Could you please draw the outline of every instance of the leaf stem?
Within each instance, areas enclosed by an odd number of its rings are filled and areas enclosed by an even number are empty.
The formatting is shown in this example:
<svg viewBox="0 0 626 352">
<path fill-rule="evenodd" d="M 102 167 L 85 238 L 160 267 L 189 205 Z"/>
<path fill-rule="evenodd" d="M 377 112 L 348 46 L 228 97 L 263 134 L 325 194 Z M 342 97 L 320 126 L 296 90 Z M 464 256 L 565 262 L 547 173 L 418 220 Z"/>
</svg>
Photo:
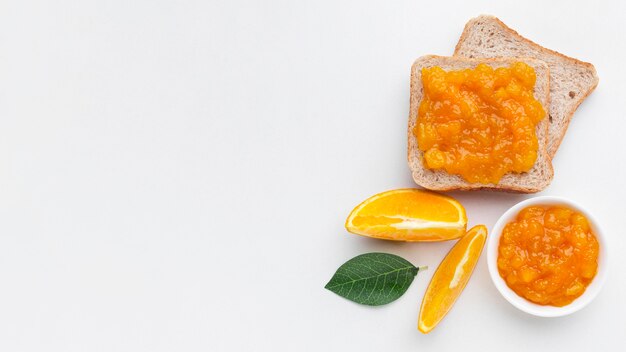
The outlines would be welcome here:
<svg viewBox="0 0 626 352">
<path fill-rule="evenodd" d="M 422 266 L 418 267 L 418 272 L 420 272 L 424 270 L 427 270 L 428 268 L 428 266 Z"/>
</svg>

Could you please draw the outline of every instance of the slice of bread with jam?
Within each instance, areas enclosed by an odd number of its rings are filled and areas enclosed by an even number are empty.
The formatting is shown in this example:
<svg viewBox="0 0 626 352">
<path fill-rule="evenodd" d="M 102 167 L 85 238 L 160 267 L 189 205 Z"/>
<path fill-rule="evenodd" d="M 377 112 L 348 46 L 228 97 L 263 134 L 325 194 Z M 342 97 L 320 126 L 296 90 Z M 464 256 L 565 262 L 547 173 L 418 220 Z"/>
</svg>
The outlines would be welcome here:
<svg viewBox="0 0 626 352">
<path fill-rule="evenodd" d="M 432 55 L 422 57 L 416 60 L 412 66 L 410 86 L 410 107 L 408 129 L 408 162 L 414 181 L 421 186 L 428 189 L 437 191 L 486 189 L 522 193 L 533 193 L 545 189 L 553 179 L 553 170 L 550 157 L 547 150 L 549 141 L 548 127 L 549 123 L 548 114 L 550 103 L 550 68 L 544 61 L 529 58 L 475 59 L 459 57 L 445 57 Z M 534 69 L 536 77 L 533 93 L 534 97 L 542 106 L 546 113 L 544 118 L 537 124 L 535 132 L 538 144 L 536 160 L 531 169 L 522 173 L 511 172 L 504 174 L 497 183 L 487 183 L 469 182 L 459 175 L 450 173 L 440 168 L 429 168 L 425 166 L 424 153 L 419 147 L 417 137 L 414 131 L 417 124 L 419 107 L 425 95 L 422 77 L 422 69 L 436 66 L 446 71 L 453 71 L 476 68 L 480 64 L 485 64 L 495 69 L 502 67 L 508 67 L 517 62 L 523 62 Z"/>
</svg>

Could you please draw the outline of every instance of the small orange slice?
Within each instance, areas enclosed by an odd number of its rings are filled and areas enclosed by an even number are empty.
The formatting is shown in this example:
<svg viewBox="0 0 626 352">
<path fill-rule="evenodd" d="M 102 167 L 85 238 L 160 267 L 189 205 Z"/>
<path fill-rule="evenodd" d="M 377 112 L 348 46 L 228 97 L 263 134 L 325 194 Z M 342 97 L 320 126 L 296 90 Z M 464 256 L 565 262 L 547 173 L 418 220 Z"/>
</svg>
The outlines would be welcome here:
<svg viewBox="0 0 626 352">
<path fill-rule="evenodd" d="M 425 334 L 430 332 L 443 318 L 451 308 L 465 287 L 470 278 L 482 251 L 487 235 L 487 228 L 483 225 L 477 225 L 469 230 L 454 246 L 446 256 L 434 274 L 430 282 L 423 299 L 420 311 L 418 323 L 418 330 Z"/>
<path fill-rule="evenodd" d="M 465 210 L 461 204 L 453 198 L 432 192 L 415 189 L 399 189 L 385 192 L 372 196 L 353 209 L 346 221 L 345 226 L 349 232 L 365 236 L 389 240 L 404 241 L 440 241 L 458 238 L 465 234 L 467 219 Z"/>
</svg>

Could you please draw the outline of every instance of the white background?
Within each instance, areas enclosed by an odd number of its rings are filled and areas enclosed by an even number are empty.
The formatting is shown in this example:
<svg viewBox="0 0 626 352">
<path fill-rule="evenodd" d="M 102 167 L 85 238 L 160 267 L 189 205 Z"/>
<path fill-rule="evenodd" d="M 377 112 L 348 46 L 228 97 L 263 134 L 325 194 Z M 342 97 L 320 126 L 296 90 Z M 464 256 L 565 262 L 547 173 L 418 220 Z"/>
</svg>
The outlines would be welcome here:
<svg viewBox="0 0 626 352">
<path fill-rule="evenodd" d="M 626 7 L 623 2 L 577 1 L 193 1 L 125 0 L 3 1 L 0 6 L 0 351 L 421 351 L 624 350 L 626 326 L 626 292 L 624 242 L 625 162 Z M 481 13 L 493 13 L 524 35 L 548 47 L 595 64 L 600 77 L 600 87 L 582 104 L 554 161 L 555 179 L 543 194 L 567 196 L 589 207 L 601 221 L 611 242 L 611 272 L 603 291 L 587 309 L 565 318 L 541 319 L 517 311 L 500 296 L 489 279 L 484 254 L 467 288 L 445 320 L 428 336 L 415 330 L 419 304 L 433 271 L 453 243 L 389 243 L 347 234 L 342 225 L 350 210 L 368 196 L 389 189 L 413 186 L 405 158 L 410 64 L 424 54 L 451 54 L 466 21 Z M 417 265 L 429 265 L 432 269 L 418 276 L 403 298 L 385 307 L 360 307 L 322 288 L 341 263 L 369 250 L 399 254 Z M 508 207 L 530 196 L 483 193 L 453 193 L 467 208 L 470 223 L 491 226 Z"/>
</svg>

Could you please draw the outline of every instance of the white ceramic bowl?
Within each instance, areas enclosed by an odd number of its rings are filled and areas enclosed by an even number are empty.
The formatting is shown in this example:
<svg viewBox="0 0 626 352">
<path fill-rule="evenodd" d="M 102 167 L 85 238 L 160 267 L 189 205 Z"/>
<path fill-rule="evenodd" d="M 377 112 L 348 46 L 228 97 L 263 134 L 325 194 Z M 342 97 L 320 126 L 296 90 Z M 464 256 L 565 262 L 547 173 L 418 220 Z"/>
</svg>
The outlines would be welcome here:
<svg viewBox="0 0 626 352">
<path fill-rule="evenodd" d="M 593 215 L 577 203 L 561 197 L 547 196 L 540 196 L 523 201 L 512 207 L 501 216 L 493 228 L 488 240 L 487 257 L 488 267 L 491 278 L 499 292 L 515 307 L 529 314 L 544 317 L 556 317 L 571 314 L 581 309 L 591 302 L 598 294 L 606 279 L 608 262 L 606 236 Z M 563 307 L 545 306 L 535 304 L 519 296 L 507 286 L 504 280 L 499 274 L 497 266 L 499 240 L 505 225 L 513 220 L 522 209 L 532 205 L 562 205 L 576 210 L 583 214 L 588 220 L 591 228 L 599 243 L 598 272 L 584 293 L 570 304 Z"/>
</svg>

